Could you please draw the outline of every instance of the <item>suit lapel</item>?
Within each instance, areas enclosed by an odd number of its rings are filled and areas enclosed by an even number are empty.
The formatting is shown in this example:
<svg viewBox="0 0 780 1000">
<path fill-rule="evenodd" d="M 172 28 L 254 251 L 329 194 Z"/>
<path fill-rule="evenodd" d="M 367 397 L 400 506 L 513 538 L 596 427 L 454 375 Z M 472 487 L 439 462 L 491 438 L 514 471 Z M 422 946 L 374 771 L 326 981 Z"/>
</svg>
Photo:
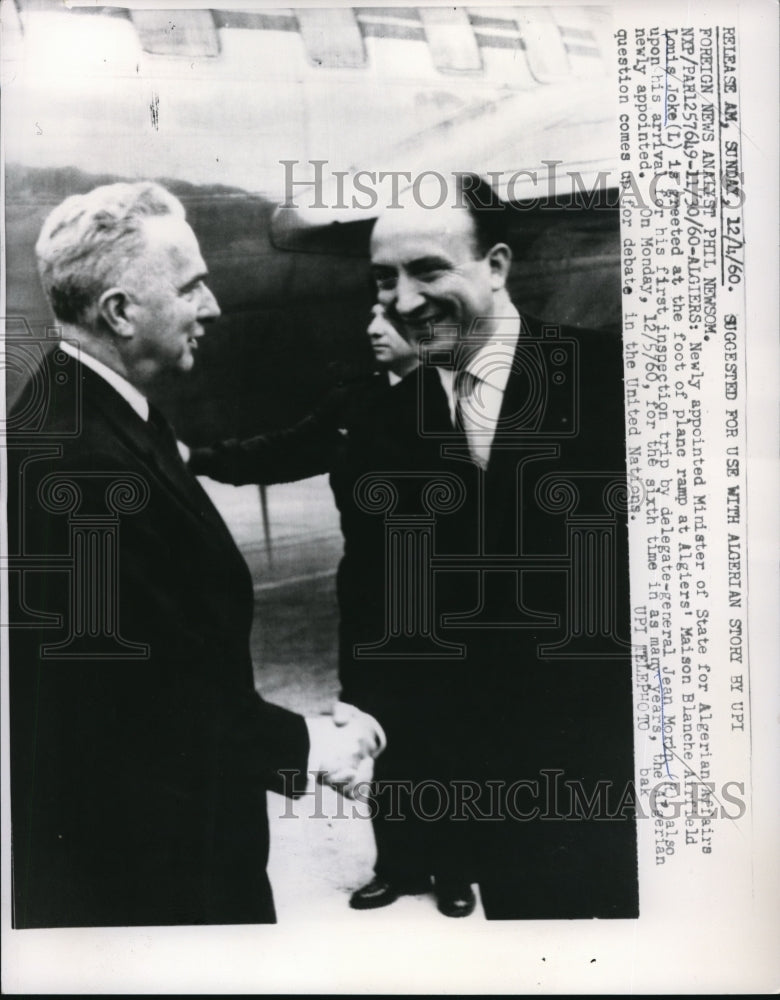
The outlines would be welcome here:
<svg viewBox="0 0 780 1000">
<path fill-rule="evenodd" d="M 529 345 L 536 342 L 529 335 L 529 323 L 521 316 L 519 335 L 501 405 L 498 424 L 492 444 L 484 481 L 485 522 L 484 528 L 488 549 L 492 551 L 515 551 L 519 541 L 518 537 L 520 512 L 518 505 L 521 501 L 516 492 L 517 463 L 520 454 L 525 450 L 523 443 L 540 442 L 535 436 L 536 415 L 527 408 L 533 403 L 534 388 L 528 371 L 533 369 L 526 355 Z"/>
<path fill-rule="evenodd" d="M 186 468 L 183 463 L 168 455 L 160 445 L 154 428 L 144 421 L 119 393 L 103 379 L 85 366 L 80 365 L 83 390 L 83 399 L 96 407 L 117 436 L 136 456 L 166 491 L 202 526 L 207 522 L 211 528 L 218 530 L 234 549 L 235 544 L 224 521 L 196 479 Z"/>
<path fill-rule="evenodd" d="M 517 417 L 522 414 L 528 402 L 530 388 L 526 365 L 521 356 L 528 342 L 528 333 L 525 319 L 521 317 L 519 334 L 513 357 L 511 369 L 504 391 L 500 409 L 498 423 L 491 447 L 486 473 L 492 479 L 498 471 L 505 467 L 512 454 L 512 449 L 507 449 L 506 444 L 513 443 L 518 433 L 527 429 L 515 427 Z M 502 437 L 509 440 L 502 446 Z"/>
<path fill-rule="evenodd" d="M 424 434 L 435 440 L 441 454 L 464 457 L 469 455 L 468 444 L 464 431 L 453 426 L 448 397 L 441 380 L 438 369 L 434 366 L 426 365 L 418 368 L 418 400 L 422 400 L 422 427 Z"/>
</svg>

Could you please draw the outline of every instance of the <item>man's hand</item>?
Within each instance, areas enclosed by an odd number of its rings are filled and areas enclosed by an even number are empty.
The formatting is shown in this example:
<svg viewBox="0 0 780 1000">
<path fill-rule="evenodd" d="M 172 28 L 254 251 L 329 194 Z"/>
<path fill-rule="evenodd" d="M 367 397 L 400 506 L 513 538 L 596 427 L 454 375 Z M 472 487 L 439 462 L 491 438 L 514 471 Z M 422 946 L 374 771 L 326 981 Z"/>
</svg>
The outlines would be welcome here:
<svg viewBox="0 0 780 1000">
<path fill-rule="evenodd" d="M 371 780 L 373 773 L 373 759 L 385 748 L 386 740 L 383 730 L 373 717 L 350 705 L 340 702 L 335 705 L 333 717 L 306 718 L 311 744 L 309 762 L 309 769 L 317 774 L 317 780 L 324 781 L 351 798 L 356 783 Z"/>
</svg>

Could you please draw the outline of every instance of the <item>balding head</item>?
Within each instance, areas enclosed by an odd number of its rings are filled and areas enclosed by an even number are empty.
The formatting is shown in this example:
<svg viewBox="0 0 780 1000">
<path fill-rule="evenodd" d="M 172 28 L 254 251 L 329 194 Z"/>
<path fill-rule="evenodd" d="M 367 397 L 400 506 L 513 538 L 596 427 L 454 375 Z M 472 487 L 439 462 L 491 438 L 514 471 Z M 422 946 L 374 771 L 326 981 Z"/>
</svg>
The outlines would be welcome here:
<svg viewBox="0 0 780 1000">
<path fill-rule="evenodd" d="M 422 340 L 434 333 L 441 343 L 463 341 L 478 323 L 482 334 L 489 332 L 508 301 L 505 286 L 512 254 L 504 241 L 486 246 L 471 205 L 456 202 L 431 209 L 415 204 L 385 211 L 376 222 L 371 239 L 372 272 L 377 286 L 377 296 L 392 321 L 401 325 L 410 341 Z"/>
</svg>

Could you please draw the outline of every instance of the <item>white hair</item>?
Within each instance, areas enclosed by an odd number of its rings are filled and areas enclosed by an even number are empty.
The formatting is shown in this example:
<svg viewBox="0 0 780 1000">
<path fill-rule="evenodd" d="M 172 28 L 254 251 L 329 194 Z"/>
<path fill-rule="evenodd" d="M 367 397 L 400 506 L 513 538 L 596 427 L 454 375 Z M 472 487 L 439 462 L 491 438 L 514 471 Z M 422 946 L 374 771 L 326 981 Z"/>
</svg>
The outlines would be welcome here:
<svg viewBox="0 0 780 1000">
<path fill-rule="evenodd" d="M 143 245 L 142 223 L 150 217 L 170 215 L 184 219 L 185 211 L 182 203 L 158 183 L 145 182 L 119 183 L 100 186 L 85 194 L 68 197 L 51 212 L 44 223 L 35 248 L 40 279 L 55 316 L 62 321 L 94 329 L 97 322 L 97 303 L 101 294 L 114 283 L 116 277 Z"/>
</svg>

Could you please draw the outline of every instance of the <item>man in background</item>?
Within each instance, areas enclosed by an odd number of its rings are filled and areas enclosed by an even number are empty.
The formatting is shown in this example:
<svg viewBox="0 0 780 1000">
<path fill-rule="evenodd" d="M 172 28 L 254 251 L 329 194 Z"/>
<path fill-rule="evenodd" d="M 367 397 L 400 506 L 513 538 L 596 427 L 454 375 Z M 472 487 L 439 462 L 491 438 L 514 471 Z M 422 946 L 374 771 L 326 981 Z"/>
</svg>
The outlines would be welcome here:
<svg viewBox="0 0 780 1000">
<path fill-rule="evenodd" d="M 39 927 L 273 922 L 273 896 L 265 871 L 268 852 L 266 789 L 301 794 L 311 769 L 342 783 L 352 778 L 366 755 L 379 749 L 378 729 L 368 717 L 355 711 L 346 726 L 312 721 L 264 701 L 255 690 L 248 642 L 254 611 L 252 580 L 224 522 L 180 457 L 172 429 L 148 399 L 161 375 L 189 372 L 206 325 L 220 315 L 196 238 L 178 201 L 156 183 L 107 185 L 64 201 L 47 218 L 36 247 L 40 277 L 62 332 L 62 342 L 32 375 L 9 419 L 9 550 L 20 571 L 10 573 L 12 613 L 10 683 L 14 927 Z"/>
</svg>

